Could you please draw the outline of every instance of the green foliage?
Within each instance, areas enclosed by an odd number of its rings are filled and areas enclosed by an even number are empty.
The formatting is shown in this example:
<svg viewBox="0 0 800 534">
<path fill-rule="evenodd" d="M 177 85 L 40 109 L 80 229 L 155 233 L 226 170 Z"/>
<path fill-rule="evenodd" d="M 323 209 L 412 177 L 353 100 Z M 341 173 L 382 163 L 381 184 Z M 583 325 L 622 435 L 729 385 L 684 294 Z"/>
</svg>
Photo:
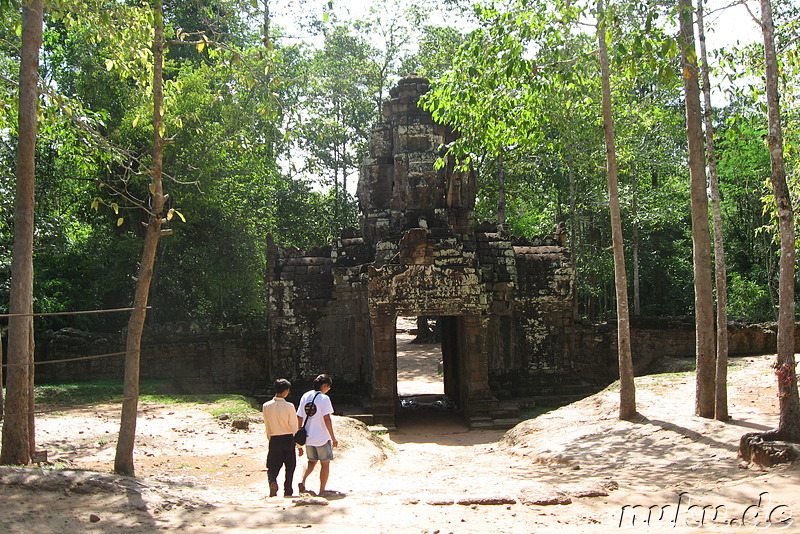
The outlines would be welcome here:
<svg viewBox="0 0 800 534">
<path fill-rule="evenodd" d="M 280 159 L 292 159 L 290 129 L 300 93 L 296 73 L 305 52 L 296 47 L 264 47 L 240 14 L 238 3 L 197 1 L 168 4 L 167 21 L 174 24 L 165 66 L 164 134 L 169 138 L 164 161 L 170 195 L 167 219 L 175 235 L 161 242 L 153 289 L 151 320 L 189 320 L 207 323 L 264 326 L 264 276 L 267 234 L 276 232 L 275 242 L 285 245 L 323 244 L 341 223 L 330 216 L 335 200 L 285 173 Z M 96 1 L 89 10 L 67 4 L 49 12 L 42 56 L 43 79 L 53 87 L 45 97 L 38 145 L 36 285 L 35 310 L 45 312 L 122 307 L 130 304 L 141 243 L 149 185 L 149 148 L 152 143 L 151 64 L 152 14 L 146 5 Z M 97 329 L 118 329 L 127 320 L 123 314 L 36 319 L 37 328 L 69 326 Z M 0 129 L 0 158 L 13 162 L 14 98 L 5 99 L 0 115 L 10 129 Z M 0 41 L 0 67 L 6 80 L 16 77 L 14 21 L 0 27 L 11 39 Z M 11 228 L 13 174 L 0 174 L 0 229 Z M 1 232 L 0 273 L 10 267 L 10 232 Z M 346 205 L 338 210 L 350 225 L 354 210 Z M 321 233 L 316 220 L 322 212 L 330 222 Z M 0 81 L 0 89 L 14 95 L 15 86 Z M 339 193 L 338 202 L 352 204 L 350 197 Z M 4 276 L 0 296 L 8 290 Z M 206 43 L 201 51 L 193 41 Z"/>
<path fill-rule="evenodd" d="M 471 166 L 478 174 L 479 193 L 477 209 L 482 217 L 497 221 L 497 157 L 503 154 L 507 221 L 515 235 L 549 234 L 558 221 L 566 221 L 573 231 L 579 295 L 583 313 L 598 320 L 613 312 L 613 277 L 605 173 L 597 171 L 605 165 L 602 131 L 598 128 L 600 92 L 593 38 L 578 30 L 578 22 L 584 15 L 582 8 L 569 2 L 512 2 L 507 8 L 480 6 L 477 11 L 481 27 L 469 34 L 454 57 L 452 66 L 437 81 L 422 103 L 437 119 L 453 126 L 462 137 L 447 148 L 447 155 Z M 691 265 L 684 260 L 691 255 L 691 244 L 686 233 L 688 194 L 685 172 L 685 150 L 677 80 L 673 75 L 676 44 L 656 24 L 660 14 L 651 7 L 632 2 L 608 11 L 605 20 L 615 74 L 614 93 L 623 206 L 624 235 L 628 236 L 626 256 L 630 259 L 632 227 L 636 223 L 640 237 L 640 281 L 646 313 L 689 313 L 692 308 L 691 288 L 684 281 L 691 278 Z M 671 299 L 661 298 L 667 288 Z"/>
<path fill-rule="evenodd" d="M 430 77 L 434 88 L 422 101 L 437 119 L 453 126 L 461 135 L 446 155 L 474 168 L 478 181 L 477 216 L 488 221 L 498 219 L 498 160 L 503 157 L 507 222 L 515 235 L 548 235 L 559 221 L 567 222 L 576 265 L 581 313 L 596 320 L 613 315 L 613 278 L 595 42 L 580 22 L 592 19 L 584 4 L 558 0 L 528 0 L 470 5 L 469 33 L 464 12 L 451 11 L 449 27 L 428 23 L 429 2 L 407 8 L 393 0 L 374 3 L 360 19 L 347 18 L 344 3 L 327 5 L 324 18 L 302 28 L 317 32 L 319 43 L 290 40 L 274 20 L 266 39 L 262 3 L 245 0 L 172 0 L 165 3 L 168 45 L 165 68 L 164 134 L 169 138 L 164 157 L 171 235 L 161 241 L 152 292 L 150 320 L 263 326 L 267 235 L 283 246 L 307 247 L 327 244 L 343 227 L 357 225 L 356 205 L 350 193 L 365 152 L 369 129 L 397 76 L 413 72 Z M 152 135 L 152 14 L 146 2 L 48 2 L 41 67 L 42 87 L 36 198 L 35 309 L 43 312 L 123 307 L 130 303 L 146 214 Z M 630 260 L 637 230 L 642 314 L 690 314 L 693 307 L 685 144 L 676 57 L 679 51 L 667 21 L 674 20 L 674 3 L 614 2 L 603 21 L 610 49 L 626 256 Z M 761 136 L 766 130 L 759 78 L 762 49 L 757 45 L 721 52 L 715 58 L 718 75 L 741 89 L 719 113 L 718 148 L 733 317 L 770 318 L 777 266 L 772 202 L 766 184 L 770 162 Z M 7 308 L 11 258 L 19 37 L 19 2 L 0 1 L 3 18 L 0 28 L 0 312 Z M 796 198 L 800 180 L 797 76 L 800 60 L 796 2 L 776 0 L 775 5 L 782 75 L 788 177 Z M 37 328 L 119 329 L 126 321 L 124 314 L 36 319 Z M 313 16 L 289 5 L 304 22 Z"/>
<path fill-rule="evenodd" d="M 760 292 L 777 300 L 778 245 L 773 220 L 772 198 L 769 183 L 770 166 L 769 155 L 762 138 L 766 128 L 765 120 L 747 109 L 745 101 L 739 101 L 738 108 L 732 106 L 723 117 L 725 121 L 718 131 L 718 171 L 723 202 L 722 206 L 726 221 L 725 236 L 727 262 L 731 278 L 730 285 L 738 284 L 740 294 L 752 294 L 755 287 L 761 287 Z M 732 317 L 744 317 L 740 314 L 752 310 L 754 320 L 766 320 L 773 317 L 772 305 L 764 305 L 763 301 L 739 310 L 729 311 Z M 735 288 L 729 288 L 729 292 L 733 293 Z"/>
<path fill-rule="evenodd" d="M 753 281 L 742 277 L 739 273 L 732 272 L 728 281 L 728 315 L 731 320 L 740 320 L 762 322 L 775 320 L 775 308 L 776 304 L 771 297 L 767 288 Z"/>
<path fill-rule="evenodd" d="M 353 212 L 351 203 L 348 207 L 347 182 L 354 179 L 366 152 L 366 144 L 369 132 L 368 126 L 377 121 L 379 112 L 375 96 L 381 93 L 385 82 L 377 56 L 378 52 L 350 26 L 335 25 L 324 29 L 324 46 L 311 56 L 307 62 L 305 74 L 308 80 L 306 109 L 310 116 L 302 121 L 298 133 L 298 144 L 308 155 L 301 174 L 323 176 L 322 183 L 333 190 L 331 218 L 323 222 L 331 231 L 330 238 L 334 237 L 342 227 L 352 225 L 354 220 L 347 215 Z"/>
<path fill-rule="evenodd" d="M 439 79 L 452 66 L 454 59 L 465 40 L 465 35 L 455 28 L 426 25 L 422 30 L 422 35 L 416 52 L 404 58 L 399 72 L 409 74 L 414 73 L 432 80 Z"/>
<path fill-rule="evenodd" d="M 769 153 L 763 138 L 768 132 L 763 81 L 763 43 L 718 51 L 720 74 L 733 82 L 729 87 L 731 103 L 724 111 L 720 137 L 720 175 L 725 211 L 730 222 L 725 234 L 731 250 L 730 271 L 742 278 L 736 281 L 743 295 L 751 295 L 755 300 L 751 313 L 762 320 L 774 319 L 774 304 L 777 300 L 779 239 L 776 222 L 777 218 L 775 203 L 769 182 L 770 170 Z M 778 0 L 772 2 L 779 64 L 779 86 L 784 144 L 785 169 L 792 203 L 796 208 L 800 195 L 800 163 L 797 102 L 800 97 L 796 82 L 798 71 L 798 9 L 795 2 Z M 749 313 L 746 309 L 739 313 Z"/>
</svg>

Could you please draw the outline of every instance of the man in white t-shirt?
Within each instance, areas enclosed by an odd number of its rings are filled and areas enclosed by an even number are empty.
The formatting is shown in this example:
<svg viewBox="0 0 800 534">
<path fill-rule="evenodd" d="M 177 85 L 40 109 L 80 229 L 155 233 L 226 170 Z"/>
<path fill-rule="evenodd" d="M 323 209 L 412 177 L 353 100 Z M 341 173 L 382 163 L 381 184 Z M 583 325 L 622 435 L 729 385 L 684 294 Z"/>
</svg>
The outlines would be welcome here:
<svg viewBox="0 0 800 534">
<path fill-rule="evenodd" d="M 331 401 L 327 394 L 332 386 L 332 379 L 326 374 L 320 374 L 313 382 L 314 389 L 307 392 L 300 399 L 297 410 L 298 426 L 305 426 L 307 435 L 306 446 L 306 454 L 308 463 L 299 486 L 300 493 L 311 493 L 306 490 L 305 485 L 306 480 L 316 467 L 317 462 L 321 464 L 319 496 L 324 496 L 329 475 L 330 462 L 333 458 L 333 447 L 338 447 L 338 442 L 334 434 L 331 417 L 333 410 Z"/>
</svg>

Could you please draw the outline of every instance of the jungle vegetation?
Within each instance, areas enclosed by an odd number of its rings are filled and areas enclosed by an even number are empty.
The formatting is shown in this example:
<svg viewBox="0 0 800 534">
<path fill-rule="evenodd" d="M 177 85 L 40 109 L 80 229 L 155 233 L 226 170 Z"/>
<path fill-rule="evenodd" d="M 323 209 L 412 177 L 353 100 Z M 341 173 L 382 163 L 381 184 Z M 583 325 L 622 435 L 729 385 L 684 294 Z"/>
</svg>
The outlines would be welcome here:
<svg viewBox="0 0 800 534">
<path fill-rule="evenodd" d="M 261 327 L 264 319 L 264 275 L 268 233 L 282 246 L 309 247 L 328 243 L 343 227 L 357 225 L 354 187 L 369 128 L 379 117 L 379 105 L 399 76 L 414 72 L 431 78 L 443 117 L 463 133 L 461 149 L 479 176 L 479 220 L 498 220 L 498 161 L 504 172 L 504 218 L 515 235 L 549 234 L 560 220 L 567 223 L 579 273 L 579 314 L 595 322 L 615 316 L 615 292 L 596 37 L 577 13 L 556 23 L 551 16 L 579 6 L 567 2 L 518 0 L 501 3 L 452 2 L 439 9 L 432 3 L 373 2 L 371 8 L 351 13 L 338 3 L 231 0 L 165 1 L 164 170 L 172 235 L 159 241 L 147 321 L 188 321 L 217 326 Z M 146 2 L 46 3 L 40 63 L 39 129 L 37 147 L 34 265 L 34 309 L 39 312 L 116 308 L 131 305 L 146 217 L 136 203 L 146 202 L 152 135 L 149 55 L 151 33 Z M 633 314 L 638 315 L 692 315 L 694 307 L 690 196 L 684 111 L 674 2 L 612 2 L 607 7 L 614 22 L 609 37 L 622 225 Z M 776 320 L 779 245 L 770 194 L 762 44 L 755 43 L 711 50 L 712 79 L 718 86 L 713 112 L 727 263 L 730 318 L 754 321 Z M 8 310 L 13 219 L 21 24 L 19 2 L 5 1 L 0 40 L 0 313 Z M 782 0 L 774 2 L 789 185 L 794 192 L 797 173 L 797 5 Z M 37 318 L 37 331 L 67 326 L 98 330 L 120 329 L 127 318 L 113 315 Z M 517 55 L 519 62 L 499 61 Z"/>
</svg>

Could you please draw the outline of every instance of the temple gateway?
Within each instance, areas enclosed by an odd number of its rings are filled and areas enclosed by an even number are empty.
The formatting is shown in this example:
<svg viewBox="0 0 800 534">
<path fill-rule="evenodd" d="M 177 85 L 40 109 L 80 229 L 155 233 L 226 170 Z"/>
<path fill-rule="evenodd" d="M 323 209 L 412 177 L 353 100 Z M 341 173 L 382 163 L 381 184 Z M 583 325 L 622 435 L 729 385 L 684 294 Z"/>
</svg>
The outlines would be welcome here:
<svg viewBox="0 0 800 534">
<path fill-rule="evenodd" d="M 437 170 L 438 148 L 456 138 L 450 129 L 434 122 L 430 114 L 417 106 L 418 98 L 430 88 L 427 79 L 415 76 L 402 78 L 383 107 L 384 120 L 372 128 L 368 155 L 361 168 L 357 192 L 360 210 L 360 229 L 345 229 L 333 246 L 302 251 L 270 247 L 268 273 L 268 375 L 283 376 L 303 384 L 322 371 L 334 376 L 337 396 L 349 395 L 348 401 L 359 404 L 378 423 L 393 426 L 398 407 L 396 317 L 436 316 L 440 324 L 444 391 L 472 427 L 486 427 L 507 416 L 500 399 L 536 394 L 575 379 L 576 370 L 571 349 L 575 273 L 569 250 L 558 236 L 515 238 L 495 225 L 477 224 L 474 219 L 476 187 L 474 174 L 457 170 L 451 164 Z"/>
</svg>

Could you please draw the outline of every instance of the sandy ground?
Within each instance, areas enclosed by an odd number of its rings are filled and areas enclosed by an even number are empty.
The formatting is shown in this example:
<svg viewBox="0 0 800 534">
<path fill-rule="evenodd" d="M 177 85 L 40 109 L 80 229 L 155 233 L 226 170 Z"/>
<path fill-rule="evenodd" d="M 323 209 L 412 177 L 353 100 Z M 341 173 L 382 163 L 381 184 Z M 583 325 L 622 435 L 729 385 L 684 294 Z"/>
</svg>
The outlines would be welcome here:
<svg viewBox="0 0 800 534">
<path fill-rule="evenodd" d="M 655 375 L 637 379 L 637 405 L 641 416 L 632 422 L 616 420 L 617 393 L 613 388 L 523 423 L 509 431 L 471 431 L 453 414 L 420 410 L 398 419 L 397 431 L 375 436 L 361 423 L 341 416 L 333 419 L 340 443 L 328 487 L 342 493 L 334 498 L 268 498 L 266 483 L 266 439 L 257 416 L 246 430 L 236 430 L 198 406 L 142 404 L 135 451 L 137 479 L 111 475 L 120 406 L 108 405 L 40 416 L 37 420 L 37 444 L 49 452 L 49 461 L 68 465 L 71 469 L 0 468 L 0 533 L 156 532 L 219 533 L 321 531 L 337 533 L 492 533 L 660 531 L 759 531 L 766 527 L 800 533 L 800 469 L 795 465 L 763 469 L 743 466 L 736 454 L 739 437 L 745 432 L 772 428 L 777 422 L 776 386 L 770 367 L 773 357 L 734 358 L 729 389 L 731 420 L 727 424 L 693 417 L 694 380 L 691 375 Z M 421 376 L 419 386 L 424 389 L 438 382 L 432 374 Z M 316 473 L 309 480 L 309 490 L 318 488 Z M 296 482 L 305 461 L 300 459 Z"/>
</svg>

